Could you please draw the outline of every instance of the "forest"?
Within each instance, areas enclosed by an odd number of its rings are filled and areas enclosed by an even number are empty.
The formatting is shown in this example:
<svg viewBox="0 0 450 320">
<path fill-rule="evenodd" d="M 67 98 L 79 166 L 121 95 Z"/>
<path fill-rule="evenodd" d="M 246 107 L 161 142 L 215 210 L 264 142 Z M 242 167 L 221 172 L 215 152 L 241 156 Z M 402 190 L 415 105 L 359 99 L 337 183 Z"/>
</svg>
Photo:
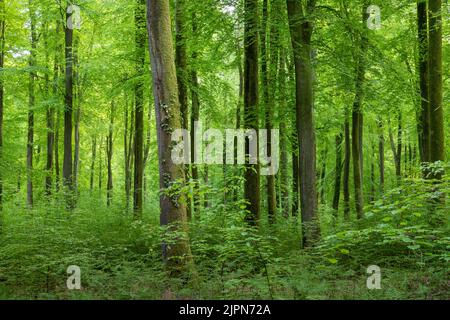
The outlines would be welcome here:
<svg viewBox="0 0 450 320">
<path fill-rule="evenodd" d="M 0 0 L 0 300 L 450 300 L 450 150 L 445 143 L 450 140 L 450 1 L 441 0 Z"/>
</svg>

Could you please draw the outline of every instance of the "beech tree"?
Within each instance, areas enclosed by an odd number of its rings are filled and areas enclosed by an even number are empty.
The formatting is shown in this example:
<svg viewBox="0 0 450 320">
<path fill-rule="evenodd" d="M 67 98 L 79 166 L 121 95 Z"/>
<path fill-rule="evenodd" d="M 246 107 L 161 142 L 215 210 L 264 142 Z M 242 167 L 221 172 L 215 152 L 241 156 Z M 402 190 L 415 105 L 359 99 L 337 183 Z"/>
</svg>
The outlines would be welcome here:
<svg viewBox="0 0 450 320">
<path fill-rule="evenodd" d="M 160 222 L 162 226 L 168 226 L 170 231 L 184 231 L 184 235 L 177 239 L 176 243 L 168 245 L 163 243 L 163 257 L 174 274 L 191 266 L 191 255 L 189 243 L 187 237 L 187 220 L 186 205 L 180 201 L 179 197 L 176 193 L 177 183 L 184 183 L 185 178 L 183 166 L 174 164 L 171 157 L 172 146 L 170 137 L 173 130 L 181 127 L 181 115 L 175 63 L 174 50 L 171 34 L 172 35 L 169 0 L 147 0 L 147 13 L 148 35 L 152 67 L 153 93 L 155 101 L 155 107 L 158 147 L 160 186 L 161 191 L 160 202 Z"/>
<path fill-rule="evenodd" d="M 287 0 L 287 6 L 294 60 L 296 80 L 296 113 L 298 136 L 298 142 L 300 149 L 299 165 L 300 177 L 300 192 L 301 214 L 303 229 L 303 246 L 311 246 L 318 239 L 320 232 L 319 223 L 317 215 L 316 165 L 316 143 L 313 113 L 314 105 L 313 72 L 311 60 L 311 40 L 314 27 L 313 24 L 313 16 L 316 5 L 316 0 L 307 0 L 305 4 L 302 0 Z"/>
</svg>

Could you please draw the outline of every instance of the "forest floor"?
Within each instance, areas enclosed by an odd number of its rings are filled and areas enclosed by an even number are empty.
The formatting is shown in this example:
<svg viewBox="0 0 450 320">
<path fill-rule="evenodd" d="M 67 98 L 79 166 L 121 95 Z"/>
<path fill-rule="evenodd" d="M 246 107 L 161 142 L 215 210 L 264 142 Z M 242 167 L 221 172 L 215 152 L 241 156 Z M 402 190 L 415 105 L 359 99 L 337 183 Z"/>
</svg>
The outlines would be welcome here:
<svg viewBox="0 0 450 320">
<path fill-rule="evenodd" d="M 160 255 L 162 229 L 158 225 L 158 207 L 149 207 L 143 221 L 136 221 L 120 207 L 106 209 L 97 203 L 83 202 L 70 214 L 58 207 L 44 206 L 30 210 L 11 206 L 5 207 L 2 233 L 0 237 L 0 299 L 450 299 L 450 283 L 449 256 L 450 240 L 448 229 L 436 230 L 406 226 L 401 228 L 391 227 L 386 224 L 376 227 L 359 226 L 357 230 L 348 227 L 327 231 L 317 248 L 301 251 L 298 225 L 291 220 L 280 221 L 269 229 L 266 225 L 257 233 L 244 227 L 229 216 L 216 213 L 225 211 L 222 206 L 205 211 L 202 223 L 190 225 L 191 245 L 197 272 L 196 284 L 186 284 L 185 280 L 169 278 L 164 270 Z M 66 284 L 68 276 L 66 270 L 71 264 L 81 267 L 81 290 L 68 290 Z M 378 265 L 381 270 L 381 290 L 367 289 L 368 265 Z"/>
</svg>

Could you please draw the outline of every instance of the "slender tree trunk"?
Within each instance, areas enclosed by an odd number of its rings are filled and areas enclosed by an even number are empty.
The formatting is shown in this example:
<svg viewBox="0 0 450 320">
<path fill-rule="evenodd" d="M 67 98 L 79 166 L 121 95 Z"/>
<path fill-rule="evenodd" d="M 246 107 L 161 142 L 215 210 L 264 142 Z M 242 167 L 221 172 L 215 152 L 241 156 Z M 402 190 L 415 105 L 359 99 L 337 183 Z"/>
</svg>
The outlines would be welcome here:
<svg viewBox="0 0 450 320">
<path fill-rule="evenodd" d="M 170 11 L 168 0 L 147 0 L 147 15 L 150 55 L 152 64 L 153 84 L 153 90 L 155 101 L 155 108 L 159 159 L 160 179 L 160 188 L 162 192 L 160 199 L 161 214 L 160 218 L 162 226 L 168 226 L 171 231 L 183 232 L 185 235 L 176 239 L 171 245 L 163 244 L 163 257 L 172 273 L 179 274 L 192 268 L 192 260 L 187 233 L 187 217 L 185 204 L 179 202 L 178 196 L 171 194 L 167 194 L 168 188 L 172 189 L 176 181 L 185 179 L 183 166 L 173 164 L 171 157 L 171 130 L 181 127 L 181 115 L 178 94 L 175 60 L 172 39 Z"/>
<path fill-rule="evenodd" d="M 288 172 L 288 154 L 287 150 L 288 136 L 288 131 L 286 121 L 287 116 L 286 113 L 288 108 L 286 98 L 287 95 L 286 90 L 286 54 L 283 48 L 280 56 L 279 69 L 278 73 L 279 73 L 280 106 L 278 112 L 280 120 L 280 161 L 281 159 L 280 168 L 280 186 L 281 204 L 283 217 L 288 218 L 290 215 L 289 193 Z"/>
<path fill-rule="evenodd" d="M 366 59 L 365 57 L 368 44 L 368 41 L 365 29 L 361 31 L 359 47 L 358 51 L 355 57 L 356 61 L 355 97 L 352 110 L 352 147 L 353 169 L 354 178 L 355 200 L 356 213 L 358 219 L 362 219 L 364 214 L 363 212 L 364 206 L 363 183 L 363 135 L 363 112 L 362 107 L 364 95 L 365 69 Z M 367 6 L 363 6 L 363 23 L 366 23 L 368 16 L 367 11 Z"/>
<path fill-rule="evenodd" d="M 418 33 L 419 61 L 418 66 L 420 87 L 421 107 L 419 114 L 418 124 L 420 156 L 422 163 L 431 162 L 430 145 L 431 147 L 430 125 L 429 82 L 429 68 L 428 61 L 429 63 L 428 49 L 429 45 L 428 34 L 428 25 L 427 2 L 428 1 L 422 0 L 417 2 L 417 17 Z"/>
<path fill-rule="evenodd" d="M 263 0 L 262 32 L 261 33 L 261 72 L 263 95 L 265 111 L 265 128 L 269 133 L 267 137 L 267 155 L 271 158 L 272 150 L 271 131 L 273 127 L 272 123 L 273 113 L 273 95 L 271 92 L 274 83 L 273 79 L 274 73 L 269 66 L 276 65 L 276 60 L 270 57 L 269 52 L 271 52 L 274 57 L 276 49 L 268 44 L 275 44 L 276 42 L 275 37 L 277 37 L 273 30 L 273 26 L 269 23 L 269 17 L 268 0 Z M 267 198 L 269 223 L 272 224 L 276 222 L 276 204 L 275 181 L 275 175 L 268 175 L 266 178 Z M 271 19 L 273 19 L 274 13 L 271 9 Z M 267 30 L 271 30 L 270 34 Z"/>
<path fill-rule="evenodd" d="M 54 84 L 53 89 L 53 93 L 54 97 L 59 97 L 59 79 L 62 67 L 61 66 L 61 62 L 60 55 L 63 50 L 62 42 L 59 40 L 59 36 L 61 28 L 61 23 L 57 19 L 56 24 L 55 34 L 56 32 L 57 43 L 54 58 L 53 82 Z M 59 192 L 60 188 L 60 175 L 59 152 L 59 141 L 60 119 L 60 113 L 59 109 L 54 111 L 56 119 L 54 125 L 54 161 L 55 179 L 56 191 Z"/>
<path fill-rule="evenodd" d="M 143 138 L 144 124 L 143 120 L 144 116 L 144 90 L 142 81 L 140 79 L 135 86 L 135 123 L 134 146 L 134 210 L 135 218 L 139 219 L 142 217 L 143 203 L 143 151 L 144 145 Z M 137 0 L 135 11 L 135 23 L 136 61 L 136 72 L 138 76 L 142 76 L 144 72 L 145 58 L 145 47 L 146 43 L 145 38 L 145 30 L 146 26 L 145 21 L 145 0 Z"/>
<path fill-rule="evenodd" d="M 381 193 L 385 192 L 384 191 L 385 177 L 385 160 L 384 151 L 385 147 L 384 131 L 383 122 L 381 118 L 378 118 L 377 123 L 378 121 L 378 127 L 379 131 L 378 136 L 379 143 L 378 144 L 378 148 L 379 156 L 378 154 L 379 166 L 379 188 Z"/>
<path fill-rule="evenodd" d="M 198 221 L 200 219 L 201 211 L 201 204 L 199 192 L 200 184 L 199 180 L 198 165 L 196 162 L 195 149 L 195 123 L 199 121 L 200 117 L 199 83 L 197 71 L 195 67 L 191 66 L 190 74 L 191 80 L 191 117 L 190 126 L 191 148 L 191 171 L 194 190 L 193 195 L 193 206 L 195 217 Z M 196 19 L 196 15 L 194 12 L 192 15 L 192 28 L 193 34 L 196 34 L 198 30 Z M 197 53 L 195 50 L 192 54 L 192 60 L 193 66 L 197 59 Z"/>
<path fill-rule="evenodd" d="M 187 69 L 186 26 L 186 5 L 185 0 L 176 0 L 175 25 L 176 23 L 176 58 L 177 76 L 177 80 L 179 95 L 180 105 L 180 109 L 182 117 L 182 128 L 187 130 L 188 126 L 188 107 L 187 82 L 188 76 Z"/>
<path fill-rule="evenodd" d="M 110 206 L 112 204 L 113 194 L 113 178 L 112 167 L 113 145 L 113 133 L 114 119 L 115 107 L 114 102 L 111 102 L 110 118 L 109 133 L 107 140 L 107 148 L 106 146 L 107 154 L 107 168 L 108 172 L 107 185 L 107 206 Z"/>
<path fill-rule="evenodd" d="M 187 13 L 185 0 L 176 0 L 175 18 L 176 32 L 176 56 L 177 80 L 181 114 L 182 118 L 182 129 L 188 130 L 189 126 L 188 119 L 188 88 L 187 84 L 188 80 L 187 57 L 186 34 L 186 15 Z M 188 201 L 187 208 L 187 217 L 190 222 L 192 216 L 192 210 L 190 201 Z M 190 167 L 187 163 L 185 166 L 186 179 L 189 180 L 190 171 Z"/>
<path fill-rule="evenodd" d="M 55 158 L 55 177 L 56 191 L 58 192 L 60 191 L 61 181 L 61 173 L 59 157 L 59 145 L 60 127 L 60 123 L 61 113 L 58 109 L 56 112 L 55 134 L 55 144 L 54 148 Z"/>
<path fill-rule="evenodd" d="M 403 136 L 402 119 L 402 115 L 401 111 L 399 111 L 398 118 L 398 124 L 397 141 L 397 145 L 396 160 L 395 158 L 396 164 L 396 174 L 398 179 L 401 179 L 401 164 L 402 154 Z"/>
<path fill-rule="evenodd" d="M 373 204 L 375 200 L 375 192 L 376 194 L 375 185 L 375 147 L 372 143 L 371 164 L 371 174 L 370 195 L 369 200 L 371 204 Z"/>
<path fill-rule="evenodd" d="M 335 219 L 339 218 L 338 217 L 339 204 L 341 191 L 341 185 L 342 169 L 343 165 L 342 160 L 342 151 L 343 135 L 341 132 L 340 134 L 336 135 L 335 140 L 336 155 L 335 166 L 335 178 L 334 189 L 333 202 L 332 206 L 335 213 Z"/>
<path fill-rule="evenodd" d="M 401 118 L 399 114 L 398 123 L 398 127 L 397 131 L 398 135 L 397 138 L 397 142 L 394 141 L 394 135 L 391 128 L 390 119 L 388 119 L 389 131 L 389 139 L 394 160 L 394 162 L 396 173 L 397 180 L 400 181 L 401 177 L 401 164 L 402 142 L 402 129 Z"/>
<path fill-rule="evenodd" d="M 90 191 L 92 194 L 94 187 L 95 167 L 96 156 L 97 144 L 97 139 L 95 135 L 93 138 L 92 136 L 92 140 L 91 159 L 90 178 Z"/>
<path fill-rule="evenodd" d="M 126 205 L 127 211 L 130 207 L 131 190 L 132 178 L 132 173 L 133 155 L 134 151 L 133 147 L 134 117 L 134 110 L 132 106 L 131 110 L 129 115 L 128 108 L 128 100 L 125 94 L 125 102 L 124 125 L 124 149 L 125 183 L 125 187 Z"/>
<path fill-rule="evenodd" d="M 244 0 L 245 19 L 244 26 L 244 46 L 245 50 L 244 59 L 244 128 L 252 130 L 256 133 L 256 144 L 258 147 L 258 128 L 259 124 L 258 117 L 259 113 L 258 84 L 259 75 L 258 56 L 258 22 L 259 18 L 258 9 L 258 0 Z M 244 177 L 245 181 L 244 188 L 244 198 L 247 202 L 246 211 L 247 209 L 246 221 L 252 226 L 258 226 L 260 221 L 260 169 L 258 161 L 259 159 L 258 155 L 253 155 L 256 159 L 255 163 L 251 163 L 250 146 L 249 139 L 246 139 L 246 161 Z M 256 150 L 260 150 L 257 146 Z"/>
<path fill-rule="evenodd" d="M 238 71 L 239 77 L 239 99 L 236 106 L 236 130 L 240 130 L 242 121 L 241 118 L 242 107 L 244 96 L 244 78 L 242 62 L 242 54 L 239 42 L 237 44 L 237 48 L 236 52 L 237 56 Z M 240 168 L 238 165 L 238 140 L 236 136 L 234 139 L 234 156 L 235 176 L 240 176 Z M 241 186 L 238 180 L 238 185 L 234 187 L 233 196 L 234 203 L 238 202 L 238 192 Z"/>
<path fill-rule="evenodd" d="M 313 81 L 313 68 L 311 58 L 311 39 L 313 31 L 313 24 L 312 17 L 315 10 L 315 0 L 310 0 L 306 1 L 306 12 L 304 12 L 302 1 L 297 1 L 287 0 L 288 14 L 294 58 L 296 78 L 296 94 L 297 128 L 299 135 L 300 157 L 299 161 L 300 181 L 300 195 L 301 211 L 303 234 L 303 245 L 307 247 L 313 245 L 318 239 L 320 235 L 320 228 L 317 213 L 316 167 L 316 146 L 315 129 L 313 115 L 314 104 Z"/>
<path fill-rule="evenodd" d="M 102 184 L 103 178 L 102 180 L 103 170 L 103 159 L 102 155 L 103 145 L 103 137 L 100 138 L 99 151 L 99 170 L 98 181 L 99 193 L 101 196 L 102 190 Z"/>
<path fill-rule="evenodd" d="M 78 192 L 78 180 L 79 170 L 80 148 L 80 131 L 81 109 L 81 90 L 79 74 L 79 38 L 81 37 L 76 37 L 74 44 L 74 49 L 73 60 L 74 68 L 73 75 L 74 73 L 75 94 L 74 99 L 76 104 L 74 118 L 74 149 L 73 172 L 74 199 L 74 201 Z"/>
<path fill-rule="evenodd" d="M 344 217 L 345 221 L 350 221 L 350 188 L 349 184 L 350 180 L 350 175 L 351 151 L 350 125 L 348 111 L 347 109 L 345 113 L 344 132 L 345 146 L 344 169 L 343 187 L 344 199 Z"/>
<path fill-rule="evenodd" d="M 300 179 L 299 164 L 299 160 L 298 153 L 299 155 L 298 141 L 298 137 L 297 128 L 294 128 L 294 131 L 292 135 L 292 150 L 293 148 L 292 155 L 292 215 L 296 218 L 299 214 L 299 203 L 300 199 L 299 194 L 299 183 Z"/>
<path fill-rule="evenodd" d="M 73 194 L 74 190 L 73 181 L 73 166 L 72 143 L 72 129 L 73 97 L 73 30 L 66 25 L 65 28 L 65 97 L 64 124 L 64 149 L 63 172 L 63 182 L 65 187 L 67 208 L 72 209 L 74 206 Z M 72 13 L 67 13 L 66 21 L 71 17 Z"/>
<path fill-rule="evenodd" d="M 324 142 L 326 143 L 325 148 L 323 152 L 322 159 L 322 168 L 320 174 L 320 181 L 321 185 L 320 196 L 320 202 L 321 204 L 325 204 L 325 200 L 326 182 L 327 165 L 328 147 L 328 142 Z"/>
<path fill-rule="evenodd" d="M 431 162 L 445 161 L 444 124 L 443 98 L 442 83 L 442 0 L 429 0 L 429 71 L 430 99 L 430 120 L 431 124 L 430 129 L 430 158 Z M 433 179 L 442 179 L 442 172 L 437 172 L 433 174 Z"/>
<path fill-rule="evenodd" d="M 51 196 L 53 187 L 53 157 L 54 135 L 54 122 L 55 108 L 51 105 L 47 106 L 46 115 L 47 137 L 46 169 L 45 186 L 45 192 L 47 196 Z M 48 25 L 46 22 L 45 27 L 44 35 L 45 51 L 45 62 L 46 72 L 44 76 L 45 82 L 45 93 L 47 100 L 50 96 L 50 75 L 49 58 L 48 29 Z"/>
<path fill-rule="evenodd" d="M 27 149 L 27 205 L 32 208 L 33 204 L 33 160 L 34 138 L 34 119 L 35 97 L 35 82 L 36 74 L 34 70 L 36 63 L 36 48 L 37 44 L 36 23 L 35 9 L 33 1 L 29 0 L 30 19 L 31 37 L 31 51 L 29 61 L 30 72 L 29 77 L 29 99 L 28 122 Z"/>
</svg>

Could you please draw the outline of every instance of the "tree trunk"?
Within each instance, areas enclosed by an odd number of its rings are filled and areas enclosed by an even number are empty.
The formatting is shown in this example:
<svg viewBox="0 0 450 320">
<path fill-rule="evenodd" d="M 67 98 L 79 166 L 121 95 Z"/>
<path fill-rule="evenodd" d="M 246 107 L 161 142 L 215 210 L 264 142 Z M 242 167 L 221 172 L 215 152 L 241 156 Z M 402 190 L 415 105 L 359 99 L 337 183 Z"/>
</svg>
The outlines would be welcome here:
<svg viewBox="0 0 450 320">
<path fill-rule="evenodd" d="M 97 147 L 97 139 L 95 135 L 93 138 L 92 136 L 92 142 L 91 159 L 90 178 L 90 192 L 92 193 L 94 188 L 94 184 L 95 168 L 96 153 Z"/>
<path fill-rule="evenodd" d="M 172 274 L 180 274 L 191 269 L 192 265 L 192 260 L 187 233 L 187 218 L 185 205 L 179 201 L 179 196 L 173 194 L 179 180 L 184 181 L 185 179 L 183 166 L 174 164 L 171 158 L 172 147 L 171 142 L 171 131 L 181 127 L 181 115 L 178 94 L 175 60 L 172 39 L 169 0 L 147 0 L 147 15 L 150 55 L 152 64 L 153 84 L 153 91 L 155 102 L 155 108 L 159 159 L 160 187 L 161 191 L 160 202 L 161 215 L 160 220 L 162 226 L 168 226 L 169 230 L 186 233 L 182 237 L 178 237 L 172 245 L 163 244 L 163 257 Z"/>
<path fill-rule="evenodd" d="M 398 118 L 398 126 L 397 139 L 397 143 L 396 162 L 396 174 L 398 179 L 401 179 L 401 164 L 402 154 L 403 136 L 402 119 L 402 115 L 401 111 L 399 111 Z"/>
<path fill-rule="evenodd" d="M 263 0 L 262 32 L 261 33 L 261 68 L 263 96 L 265 111 L 265 128 L 268 132 L 267 141 L 267 156 L 271 157 L 272 153 L 271 132 L 273 127 L 272 123 L 273 113 L 273 94 L 271 94 L 274 82 L 273 79 L 274 73 L 269 66 L 276 65 L 276 59 L 270 59 L 269 50 L 273 56 L 276 56 L 276 48 L 272 48 L 269 44 L 275 44 L 276 40 L 272 38 L 276 37 L 273 27 L 269 22 L 269 17 L 268 0 Z M 266 178 L 268 213 L 269 223 L 272 224 L 276 222 L 276 204 L 275 181 L 275 175 L 268 175 Z M 271 19 L 273 19 L 274 13 L 271 9 Z M 269 35 L 268 29 L 272 30 Z"/>
<path fill-rule="evenodd" d="M 444 131 L 442 79 L 442 0 L 429 0 L 429 71 L 430 101 L 430 120 L 431 124 L 430 129 L 430 158 L 431 162 L 445 161 L 445 145 L 444 140 L 445 136 Z M 433 174 L 433 179 L 442 179 L 442 172 L 437 172 Z"/>
<path fill-rule="evenodd" d="M 344 169 L 343 185 L 344 201 L 344 217 L 345 221 L 350 221 L 350 188 L 349 184 L 350 180 L 350 175 L 351 151 L 350 125 L 348 111 L 347 109 L 345 112 L 344 132 L 345 138 L 345 146 Z"/>
<path fill-rule="evenodd" d="M 74 201 L 78 192 L 78 180 L 79 170 L 80 148 L 80 130 L 81 108 L 81 100 L 79 72 L 79 37 L 75 37 L 74 45 L 73 60 L 74 68 L 73 75 L 74 73 L 75 94 L 74 99 L 76 104 L 74 118 L 74 150 L 73 171 Z"/>
<path fill-rule="evenodd" d="M 279 85 L 280 91 L 279 95 L 281 100 L 278 112 L 280 121 L 280 161 L 281 159 L 280 168 L 280 186 L 281 204 L 283 217 L 288 218 L 290 215 L 289 193 L 288 172 L 288 154 L 287 150 L 288 136 L 288 131 L 286 123 L 287 115 L 287 103 L 286 99 L 287 95 L 286 88 L 286 61 L 285 52 L 283 49 L 280 55 L 279 70 Z"/>
<path fill-rule="evenodd" d="M 320 235 L 320 228 L 317 213 L 316 167 L 316 143 L 314 122 L 313 115 L 314 104 L 313 81 L 313 68 L 311 58 L 311 40 L 313 29 L 313 25 L 312 16 L 315 10 L 315 0 L 308 0 L 306 6 L 306 12 L 304 12 L 302 1 L 297 1 L 287 0 L 288 14 L 294 58 L 296 81 L 296 93 L 297 129 L 299 133 L 300 158 L 299 160 L 300 182 L 300 195 L 301 211 L 303 234 L 303 245 L 307 247 L 313 245 L 318 239 Z"/>
<path fill-rule="evenodd" d="M 326 182 L 327 165 L 328 147 L 328 141 L 326 141 L 325 144 L 325 148 L 322 155 L 322 168 L 320 174 L 320 181 L 321 185 L 320 196 L 320 202 L 321 204 L 325 204 L 325 200 Z"/>
<path fill-rule="evenodd" d="M 45 183 L 45 193 L 47 197 L 51 196 L 52 192 L 53 184 L 52 180 L 53 178 L 53 156 L 54 134 L 54 108 L 52 105 L 48 105 L 46 111 L 46 118 L 47 140 L 46 168 Z M 48 100 L 50 97 L 50 79 L 49 54 L 48 31 L 48 23 L 44 23 L 44 39 L 45 61 L 45 67 L 46 71 L 44 77 L 45 96 Z"/>
<path fill-rule="evenodd" d="M 102 149 L 103 151 L 103 137 L 100 138 L 99 151 L 99 170 L 98 181 L 99 193 L 101 196 L 102 190 L 102 184 L 103 164 Z"/>
<path fill-rule="evenodd" d="M 363 186 L 363 133 L 363 112 L 362 108 L 364 92 L 365 70 L 366 58 L 365 58 L 368 42 L 366 31 L 361 31 L 359 47 L 358 51 L 355 57 L 356 62 L 355 97 L 352 110 L 352 149 L 353 167 L 354 179 L 355 203 L 357 218 L 362 220 L 363 216 L 364 203 Z M 362 19 L 363 24 L 367 22 L 368 15 L 366 11 L 367 7 L 364 5 Z"/>
<path fill-rule="evenodd" d="M 379 156 L 378 154 L 379 166 L 379 182 L 380 186 L 379 188 L 381 193 L 385 192 L 384 191 L 385 177 L 385 167 L 384 144 L 385 146 L 384 131 L 383 122 L 381 118 L 378 118 L 377 123 L 378 121 L 378 130 L 379 128 L 378 139 L 379 141 L 378 146 Z"/>
<path fill-rule="evenodd" d="M 36 74 L 34 70 L 33 70 L 36 66 L 36 47 L 37 43 L 36 24 L 36 20 L 34 4 L 32 0 L 29 0 L 30 19 L 31 37 L 31 49 L 29 61 L 30 74 L 29 75 L 29 98 L 28 121 L 27 148 L 27 205 L 32 208 L 33 204 L 33 160 L 34 138 L 34 119 L 35 97 L 35 82 Z"/>
<path fill-rule="evenodd" d="M 236 107 L 236 130 L 240 130 L 242 121 L 242 107 L 244 95 L 244 76 L 242 62 L 242 53 L 240 45 L 237 39 L 237 48 L 236 52 L 237 56 L 238 71 L 239 77 L 239 92 L 238 101 Z M 241 171 L 238 165 L 238 140 L 236 136 L 234 139 L 234 156 L 235 176 L 241 176 Z M 233 195 L 233 199 L 236 204 L 239 198 L 238 196 L 238 192 L 241 188 L 241 186 L 238 179 L 238 186 L 234 186 Z"/>
<path fill-rule="evenodd" d="M 144 125 L 144 92 L 143 83 L 140 79 L 135 86 L 135 123 L 134 146 L 134 212 L 135 218 L 139 219 L 142 217 L 143 203 L 143 152 L 144 145 L 143 137 Z M 145 34 L 145 30 L 146 26 L 145 21 L 145 0 L 137 0 L 135 11 L 135 31 L 136 57 L 136 74 L 141 78 L 144 72 L 145 56 L 145 47 L 146 43 Z"/>
<path fill-rule="evenodd" d="M 259 114 L 258 83 L 259 75 L 258 64 L 258 22 L 259 18 L 258 9 L 258 0 L 244 0 L 245 19 L 244 26 L 244 89 L 244 128 L 248 130 L 253 130 L 256 134 L 256 145 L 259 146 L 258 141 L 258 129 L 259 123 L 258 118 Z M 259 226 L 260 218 L 260 170 L 258 161 L 259 159 L 258 155 L 253 155 L 256 159 L 255 163 L 251 163 L 250 158 L 250 146 L 249 139 L 246 139 L 246 162 L 244 176 L 244 198 L 247 202 L 246 208 L 247 212 L 245 219 L 251 226 Z M 260 150 L 257 146 L 256 150 Z"/>
<path fill-rule="evenodd" d="M 134 120 L 134 110 L 132 106 L 129 116 L 128 107 L 128 100 L 125 94 L 125 102 L 124 125 L 124 161 L 125 181 L 125 185 L 126 207 L 128 211 L 130 204 L 130 199 L 132 179 L 132 173 L 133 155 L 134 151 L 133 146 Z"/>
<path fill-rule="evenodd" d="M 332 206 L 335 213 L 335 219 L 339 218 L 338 217 L 339 203 L 341 190 L 341 186 L 342 166 L 343 168 L 342 159 L 342 150 L 343 134 L 341 133 L 337 135 L 336 134 L 335 141 L 336 153 L 335 168 L 335 180 L 334 189 L 333 202 Z"/>
<path fill-rule="evenodd" d="M 429 68 L 428 61 L 429 63 L 428 49 L 429 45 L 428 36 L 428 24 L 427 1 L 423 0 L 417 2 L 417 17 L 418 33 L 419 61 L 418 66 L 420 86 L 421 108 L 419 114 L 418 124 L 420 157 L 423 164 L 431 161 L 430 147 L 431 143 L 430 138 L 430 121 L 429 86 Z"/>
<path fill-rule="evenodd" d="M 71 209 L 74 207 L 73 190 L 74 192 L 73 181 L 73 167 L 72 144 L 72 123 L 73 101 L 73 30 L 66 25 L 65 28 L 65 97 L 64 124 L 64 149 L 63 172 L 63 183 L 66 189 L 66 203 L 68 208 Z M 66 21 L 71 17 L 72 13 L 66 13 Z"/>
<path fill-rule="evenodd" d="M 375 200 L 375 192 L 376 194 L 375 185 L 375 146 L 372 144 L 371 150 L 372 148 L 371 159 L 371 173 L 370 196 L 369 200 L 371 204 L 373 204 Z"/>
<path fill-rule="evenodd" d="M 191 117 L 190 126 L 191 148 L 191 160 L 192 164 L 191 169 L 192 178 L 194 190 L 193 195 L 193 209 L 196 219 L 199 220 L 201 211 L 201 202 L 199 192 L 200 184 L 199 180 L 198 165 L 196 160 L 195 149 L 195 123 L 199 121 L 200 117 L 199 83 L 197 71 L 195 67 L 191 66 L 190 74 L 191 80 Z M 196 19 L 197 19 L 194 12 L 192 15 L 192 28 L 193 34 L 196 34 L 198 29 Z M 197 59 L 197 53 L 195 50 L 192 54 L 192 60 L 193 66 Z"/>
<path fill-rule="evenodd" d="M 110 206 L 112 204 L 113 192 L 113 181 L 112 166 L 113 144 L 113 135 L 114 117 L 115 109 L 114 102 L 111 102 L 110 118 L 109 133 L 107 140 L 106 148 L 107 154 L 107 168 L 108 172 L 107 183 L 107 206 Z"/>
<path fill-rule="evenodd" d="M 186 26 L 186 5 L 185 0 L 176 0 L 175 20 L 176 30 L 176 58 L 177 76 L 177 80 L 179 95 L 180 105 L 180 109 L 182 117 L 182 128 L 187 130 L 188 126 L 188 107 L 187 82 L 188 76 L 187 69 Z"/>
<path fill-rule="evenodd" d="M 176 0 L 175 11 L 176 39 L 176 57 L 177 79 L 180 108 L 182 119 L 181 124 L 183 129 L 188 130 L 189 126 L 188 119 L 188 90 L 187 83 L 188 79 L 186 37 L 186 13 L 187 13 L 185 0 Z M 190 222 L 192 216 L 192 210 L 190 201 L 187 202 L 187 217 Z M 189 180 L 190 170 L 189 164 L 185 164 L 185 169 L 186 179 Z"/>
</svg>

